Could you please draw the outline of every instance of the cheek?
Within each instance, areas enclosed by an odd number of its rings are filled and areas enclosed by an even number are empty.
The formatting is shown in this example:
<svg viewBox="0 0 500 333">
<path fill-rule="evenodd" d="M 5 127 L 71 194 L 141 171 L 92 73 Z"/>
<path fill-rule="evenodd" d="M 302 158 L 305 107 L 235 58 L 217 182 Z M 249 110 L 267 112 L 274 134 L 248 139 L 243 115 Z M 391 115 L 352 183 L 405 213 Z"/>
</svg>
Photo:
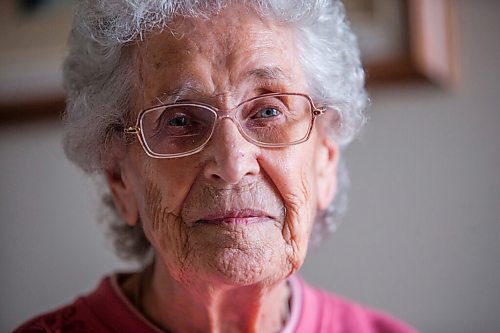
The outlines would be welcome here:
<svg viewBox="0 0 500 333">
<path fill-rule="evenodd" d="M 140 182 L 136 191 L 139 204 L 139 212 L 145 234 L 157 254 L 163 257 L 165 262 L 172 267 L 179 267 L 178 263 L 185 260 L 184 247 L 189 243 L 188 234 L 180 216 L 184 202 L 198 174 L 199 162 L 186 158 L 174 160 L 154 160 L 145 164 L 141 172 Z"/>
<path fill-rule="evenodd" d="M 316 199 L 317 193 L 313 161 L 314 151 L 306 146 L 300 145 L 281 150 L 272 150 L 262 156 L 261 163 L 261 167 L 267 174 L 281 196 L 285 205 L 287 211 L 283 231 L 283 236 L 289 247 L 290 254 L 290 259 L 294 268 L 298 269 L 302 263 L 306 253 L 310 234 L 312 229 L 316 212 Z"/>
<path fill-rule="evenodd" d="M 193 159 L 187 158 L 182 159 L 166 160 L 157 159 L 148 161 L 142 169 L 138 177 L 141 181 L 136 192 L 139 193 L 138 200 L 142 200 L 141 205 L 144 215 L 150 215 L 154 206 L 161 207 L 168 211 L 178 215 L 187 196 L 199 172 L 199 162 Z"/>
<path fill-rule="evenodd" d="M 185 252 L 186 244 L 189 244 L 188 234 L 176 209 L 172 209 L 168 206 L 164 204 L 165 193 L 154 183 L 148 182 L 147 187 L 146 204 L 145 206 L 147 211 L 143 213 L 143 227 L 146 236 L 151 243 L 157 255 L 162 257 L 163 261 L 168 267 L 169 271 L 178 276 L 178 279 L 183 279 L 178 269 L 183 266 L 186 259 Z"/>
</svg>

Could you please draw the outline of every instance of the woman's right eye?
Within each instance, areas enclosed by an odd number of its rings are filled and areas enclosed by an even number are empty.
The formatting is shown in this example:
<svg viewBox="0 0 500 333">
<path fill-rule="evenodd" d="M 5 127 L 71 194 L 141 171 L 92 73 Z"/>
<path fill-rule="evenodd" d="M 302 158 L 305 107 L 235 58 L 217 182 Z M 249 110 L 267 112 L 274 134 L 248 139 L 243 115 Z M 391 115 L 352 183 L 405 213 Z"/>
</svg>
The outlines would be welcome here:
<svg viewBox="0 0 500 333">
<path fill-rule="evenodd" d="M 190 123 L 189 119 L 185 116 L 176 116 L 168 121 L 168 125 L 171 126 L 186 126 L 190 125 Z"/>
</svg>

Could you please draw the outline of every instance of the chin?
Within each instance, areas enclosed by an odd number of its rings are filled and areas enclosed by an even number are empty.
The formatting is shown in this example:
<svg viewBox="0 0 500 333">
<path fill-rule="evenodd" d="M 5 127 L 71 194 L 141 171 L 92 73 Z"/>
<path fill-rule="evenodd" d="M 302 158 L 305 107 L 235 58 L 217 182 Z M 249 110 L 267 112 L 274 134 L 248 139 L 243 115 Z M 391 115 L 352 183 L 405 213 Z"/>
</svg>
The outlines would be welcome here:
<svg viewBox="0 0 500 333">
<path fill-rule="evenodd" d="M 209 259 L 205 256 L 198 257 L 197 264 L 193 265 L 191 273 L 195 276 L 194 280 L 201 280 L 207 283 L 217 284 L 229 287 L 241 287 L 257 285 L 272 285 L 284 279 L 289 275 L 291 268 L 283 258 L 277 254 L 277 250 L 268 247 L 244 249 L 234 248 L 221 248 L 217 251 L 211 253 Z"/>
<path fill-rule="evenodd" d="M 222 282 L 233 285 L 248 286 L 268 280 L 271 276 L 276 275 L 277 265 L 270 265 L 274 260 L 272 251 L 264 248 L 256 249 L 246 249 L 228 248 L 222 250 L 214 261 L 216 271 Z"/>
<path fill-rule="evenodd" d="M 281 230 L 273 224 L 261 223 L 247 225 L 203 225 L 189 229 L 187 243 L 179 242 L 173 252 L 170 243 L 164 243 L 159 254 L 163 257 L 173 278 L 186 284 L 193 286 L 203 284 L 225 286 L 232 286 L 273 285 L 287 277 L 297 269 L 297 253 L 284 239 Z"/>
</svg>

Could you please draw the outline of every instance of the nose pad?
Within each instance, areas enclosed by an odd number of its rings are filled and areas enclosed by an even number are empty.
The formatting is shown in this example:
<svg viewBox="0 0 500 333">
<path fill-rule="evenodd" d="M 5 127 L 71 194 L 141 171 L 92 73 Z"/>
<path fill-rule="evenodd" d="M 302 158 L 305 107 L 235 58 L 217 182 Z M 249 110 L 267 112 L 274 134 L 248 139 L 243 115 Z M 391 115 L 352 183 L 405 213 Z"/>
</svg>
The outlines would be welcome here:
<svg viewBox="0 0 500 333">
<path fill-rule="evenodd" d="M 237 129 L 239 132 L 239 125 L 236 119 L 234 119 L 231 115 L 227 114 L 228 115 L 220 116 L 218 119 L 216 127 L 221 126 L 221 124 L 225 121 L 231 121 Z"/>
<path fill-rule="evenodd" d="M 258 163 L 257 158 L 260 148 L 245 139 L 243 135 L 240 131 L 239 125 L 236 120 L 227 115 L 220 118 L 215 128 L 209 146 L 205 148 L 210 157 L 204 169 L 204 176 L 208 179 L 224 182 L 230 184 L 238 184 L 244 177 L 258 174 L 260 171 L 260 167 Z"/>
</svg>

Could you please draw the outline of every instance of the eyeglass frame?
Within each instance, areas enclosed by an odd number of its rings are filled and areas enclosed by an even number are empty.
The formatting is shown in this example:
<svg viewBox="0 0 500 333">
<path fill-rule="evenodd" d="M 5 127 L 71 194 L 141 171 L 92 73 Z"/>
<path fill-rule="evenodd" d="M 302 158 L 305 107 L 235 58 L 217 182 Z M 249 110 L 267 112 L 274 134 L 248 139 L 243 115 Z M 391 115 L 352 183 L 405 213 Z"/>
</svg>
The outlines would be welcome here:
<svg viewBox="0 0 500 333">
<path fill-rule="evenodd" d="M 302 93 L 270 93 L 256 96 L 241 102 L 232 108 L 224 110 L 205 103 L 197 102 L 191 102 L 171 103 L 163 104 L 144 109 L 138 115 L 135 125 L 124 128 L 123 132 L 126 134 L 136 134 L 142 147 L 148 156 L 153 158 L 170 159 L 189 156 L 197 153 L 204 149 L 212 137 L 218 122 L 227 118 L 231 120 L 236 126 L 239 132 L 245 140 L 259 147 L 275 148 L 286 147 L 296 145 L 307 141 L 311 134 L 316 118 L 326 112 L 326 108 L 322 107 L 316 107 L 312 99 L 309 95 Z M 310 124 L 306 135 L 301 139 L 288 143 L 267 143 L 258 141 L 249 136 L 241 127 L 240 121 L 236 119 L 230 113 L 238 108 L 243 104 L 259 99 L 267 97 L 273 97 L 275 96 L 301 96 L 306 98 L 310 104 L 311 116 Z M 215 114 L 215 119 L 210 133 L 205 141 L 198 147 L 183 153 L 165 154 L 159 154 L 152 151 L 149 146 L 142 130 L 143 115 L 157 109 L 168 107 L 173 105 L 184 106 L 201 107 Z M 219 117 L 220 112 L 226 112 L 227 114 Z"/>
</svg>

